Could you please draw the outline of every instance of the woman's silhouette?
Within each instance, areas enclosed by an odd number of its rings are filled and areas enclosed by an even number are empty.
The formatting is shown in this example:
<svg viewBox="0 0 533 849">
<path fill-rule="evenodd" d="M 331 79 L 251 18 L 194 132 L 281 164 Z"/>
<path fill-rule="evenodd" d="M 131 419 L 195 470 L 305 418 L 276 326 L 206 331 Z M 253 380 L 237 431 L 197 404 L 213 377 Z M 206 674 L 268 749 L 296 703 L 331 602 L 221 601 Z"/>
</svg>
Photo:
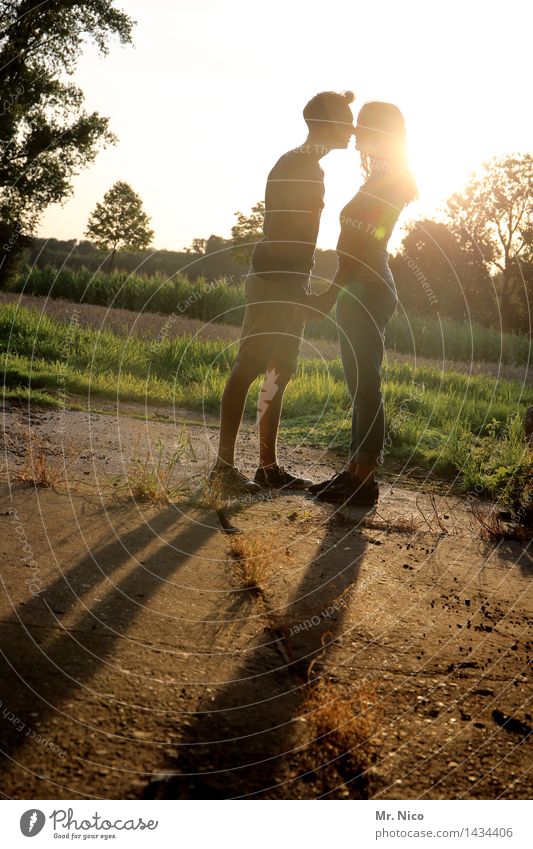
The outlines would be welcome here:
<svg viewBox="0 0 533 849">
<path fill-rule="evenodd" d="M 417 196 L 417 187 L 407 161 L 405 120 L 398 107 L 390 103 L 375 101 L 366 103 L 359 112 L 355 131 L 356 147 L 360 152 L 366 180 L 355 196 L 343 209 L 340 217 L 341 231 L 337 247 L 338 267 L 332 286 L 324 295 L 322 305 L 328 312 L 338 295 L 336 311 L 343 367 L 353 405 L 351 444 L 346 469 L 331 479 L 310 487 L 310 491 L 322 500 L 369 505 L 377 503 L 379 491 L 374 472 L 383 447 L 385 426 L 380 374 L 384 348 L 385 327 L 395 311 L 398 299 L 394 280 L 388 264 L 387 244 L 402 209 Z"/>
</svg>

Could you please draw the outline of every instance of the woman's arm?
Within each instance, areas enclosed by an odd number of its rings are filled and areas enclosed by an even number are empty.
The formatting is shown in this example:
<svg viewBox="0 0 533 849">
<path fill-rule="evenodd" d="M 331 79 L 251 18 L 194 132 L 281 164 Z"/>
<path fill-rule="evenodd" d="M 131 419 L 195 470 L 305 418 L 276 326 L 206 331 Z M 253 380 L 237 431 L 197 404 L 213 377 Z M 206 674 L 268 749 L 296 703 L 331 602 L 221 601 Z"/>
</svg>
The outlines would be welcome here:
<svg viewBox="0 0 533 849">
<path fill-rule="evenodd" d="M 319 294 L 310 294 L 305 296 L 301 301 L 302 308 L 306 322 L 310 320 L 320 321 L 330 313 L 336 301 L 339 291 L 337 284 L 332 282 L 326 291 Z"/>
</svg>

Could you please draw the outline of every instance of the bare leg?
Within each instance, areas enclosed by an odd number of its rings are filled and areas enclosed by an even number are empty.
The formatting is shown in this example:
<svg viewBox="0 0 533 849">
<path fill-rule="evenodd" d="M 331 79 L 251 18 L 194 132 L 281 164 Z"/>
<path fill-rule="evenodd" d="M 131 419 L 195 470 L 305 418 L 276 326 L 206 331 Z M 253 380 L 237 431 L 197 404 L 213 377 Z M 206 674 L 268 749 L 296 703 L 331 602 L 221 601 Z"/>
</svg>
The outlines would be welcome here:
<svg viewBox="0 0 533 849">
<path fill-rule="evenodd" d="M 272 362 L 267 369 L 267 374 L 260 393 L 258 406 L 259 412 L 260 466 L 265 467 L 277 465 L 277 439 L 283 401 L 284 392 L 292 374 L 282 369 L 278 370 Z"/>
<path fill-rule="evenodd" d="M 224 389 L 221 402 L 219 448 L 217 462 L 221 464 L 235 465 L 235 445 L 241 424 L 247 396 L 251 385 L 260 372 L 255 365 L 236 361 Z"/>
</svg>

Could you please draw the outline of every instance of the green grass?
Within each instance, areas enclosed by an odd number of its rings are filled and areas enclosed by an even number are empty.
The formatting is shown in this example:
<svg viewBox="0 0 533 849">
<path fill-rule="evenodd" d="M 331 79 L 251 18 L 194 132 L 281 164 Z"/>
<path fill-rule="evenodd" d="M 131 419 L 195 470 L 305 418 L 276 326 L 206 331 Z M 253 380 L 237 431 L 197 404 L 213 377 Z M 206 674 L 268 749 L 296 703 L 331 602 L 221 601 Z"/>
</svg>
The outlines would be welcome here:
<svg viewBox="0 0 533 849">
<path fill-rule="evenodd" d="M 220 398 L 235 352 L 236 343 L 180 338 L 151 343 L 138 336 L 121 337 L 111 333 L 82 328 L 10 304 L 0 306 L 0 348 L 5 394 L 26 397 L 29 390 L 34 401 L 51 404 L 68 403 L 68 397 L 117 398 L 217 412 Z M 525 408 L 533 402 L 533 391 L 520 383 L 429 368 L 390 362 L 384 368 L 384 395 L 388 430 L 384 461 L 394 458 L 456 479 L 457 488 L 496 495 L 508 489 L 517 473 L 522 474 L 530 462 L 523 435 L 522 420 Z M 350 431 L 350 409 L 340 361 L 305 360 L 288 388 L 285 399 L 282 438 L 289 443 L 347 450 Z M 254 416 L 259 386 L 256 381 L 248 398 L 247 413 Z"/>
<path fill-rule="evenodd" d="M 203 279 L 191 281 L 185 275 L 178 273 L 169 278 L 158 275 L 147 276 L 118 271 L 111 274 L 95 273 L 87 269 L 75 270 L 65 269 L 60 271 L 47 267 L 42 269 L 33 268 L 19 279 L 14 290 L 30 294 L 66 299 L 78 303 L 87 303 L 134 310 L 170 314 L 208 321 L 241 325 L 244 311 L 244 298 L 242 286 L 234 286 L 223 278 L 210 282 Z M 530 342 L 526 334 L 502 333 L 497 329 L 484 327 L 472 322 L 459 322 L 441 317 L 432 318 L 404 315 L 400 308 L 387 327 L 386 344 L 388 349 L 421 357 L 521 365 L 528 364 L 530 356 Z M 318 323 L 308 323 L 305 334 L 309 338 L 338 339 L 335 321 L 331 319 Z"/>
</svg>

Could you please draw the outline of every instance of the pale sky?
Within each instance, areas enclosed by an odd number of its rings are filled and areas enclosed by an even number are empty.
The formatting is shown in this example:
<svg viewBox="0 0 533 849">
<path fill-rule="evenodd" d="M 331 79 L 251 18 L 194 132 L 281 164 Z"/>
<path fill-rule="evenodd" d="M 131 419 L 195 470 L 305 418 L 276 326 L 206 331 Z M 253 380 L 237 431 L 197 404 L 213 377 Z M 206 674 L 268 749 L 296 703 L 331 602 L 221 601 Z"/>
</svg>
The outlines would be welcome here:
<svg viewBox="0 0 533 849">
<path fill-rule="evenodd" d="M 116 4 L 135 18 L 134 47 L 112 46 L 110 56 L 102 58 L 90 48 L 80 62 L 76 80 L 86 95 L 87 107 L 108 116 L 120 142 L 100 153 L 94 164 L 74 180 L 74 196 L 63 206 L 50 207 L 41 221 L 40 236 L 82 239 L 89 213 L 116 179 L 126 180 L 141 196 L 155 232 L 154 247 L 180 250 L 196 237 L 229 236 L 236 209 L 247 212 L 263 196 L 267 173 L 281 153 L 302 143 L 307 131 L 300 112 L 317 91 L 352 89 L 356 95 L 354 114 L 367 99 L 394 101 L 406 116 L 412 165 L 419 182 L 421 201 L 410 207 L 409 216 L 435 213 L 449 195 L 460 187 L 480 162 L 496 154 L 531 150 L 531 41 L 533 5 L 529 0 L 423 0 L 382 0 L 378 3 L 337 0 L 322 2 L 221 0 L 119 0 Z M 326 202 L 318 244 L 324 248 L 336 246 L 339 212 L 361 183 L 358 155 L 354 150 L 333 152 L 321 162 L 326 173 Z"/>
</svg>

